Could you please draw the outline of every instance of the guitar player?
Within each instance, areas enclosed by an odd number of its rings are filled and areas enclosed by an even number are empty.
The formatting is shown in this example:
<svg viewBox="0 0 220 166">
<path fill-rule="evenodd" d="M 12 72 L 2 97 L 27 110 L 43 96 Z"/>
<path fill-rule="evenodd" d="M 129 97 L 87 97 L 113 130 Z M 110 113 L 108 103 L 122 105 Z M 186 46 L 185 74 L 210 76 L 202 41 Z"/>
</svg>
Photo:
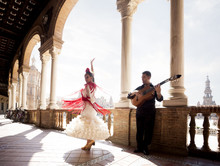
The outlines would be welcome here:
<svg viewBox="0 0 220 166">
<path fill-rule="evenodd" d="M 163 100 L 163 96 L 161 94 L 161 89 L 159 84 L 154 87 L 155 89 L 153 96 L 153 98 L 144 102 L 141 106 L 137 107 L 136 114 L 136 118 L 137 134 L 136 132 L 137 149 L 133 152 L 137 153 L 141 152 L 145 154 L 145 155 L 149 155 L 148 147 L 151 143 L 153 132 L 155 117 L 155 99 L 160 102 Z M 153 86 L 150 81 L 151 77 L 151 73 L 148 71 L 144 71 L 142 74 L 142 79 L 143 85 L 136 88 L 137 91 L 142 89 L 146 87 L 146 86 L 153 87 Z"/>
</svg>

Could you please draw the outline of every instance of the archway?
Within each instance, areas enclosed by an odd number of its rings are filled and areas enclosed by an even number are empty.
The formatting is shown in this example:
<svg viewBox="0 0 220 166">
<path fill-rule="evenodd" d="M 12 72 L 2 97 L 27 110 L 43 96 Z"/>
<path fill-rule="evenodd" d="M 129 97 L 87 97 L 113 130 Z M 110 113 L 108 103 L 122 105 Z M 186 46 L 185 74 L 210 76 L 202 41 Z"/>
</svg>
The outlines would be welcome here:
<svg viewBox="0 0 220 166">
<path fill-rule="evenodd" d="M 38 42 L 40 42 L 40 38 L 39 34 L 35 34 L 29 41 L 25 49 L 24 54 L 23 62 L 22 64 L 27 67 L 29 67 L 31 54 L 33 49 Z"/>
<path fill-rule="evenodd" d="M 18 58 L 17 61 L 16 59 L 12 69 L 12 82 L 14 80 L 15 81 L 16 80 L 17 82 L 18 78 L 18 74 L 19 64 Z"/>
<path fill-rule="evenodd" d="M 77 0 L 66 0 L 63 5 L 58 15 L 55 26 L 54 31 L 54 36 L 55 36 L 60 39 L 62 39 L 63 32 L 64 26 L 69 15 L 73 8 L 76 4 L 79 1 Z"/>
<path fill-rule="evenodd" d="M 119 98 L 120 80 L 120 64 L 121 44 L 120 40 L 121 36 L 121 30 L 120 13 L 115 9 L 116 5 L 115 2 L 109 2 L 106 4 L 101 1 L 98 7 L 95 2 L 90 2 L 88 3 L 84 0 L 80 0 L 82 1 L 77 2 L 77 5 L 72 5 L 72 10 L 69 15 L 65 15 L 65 19 L 59 21 L 59 15 L 61 19 L 62 12 L 60 12 L 58 17 L 54 34 L 61 34 L 62 38 L 64 42 L 61 53 L 59 57 L 58 83 L 57 96 L 60 97 L 67 95 L 69 92 L 69 88 L 72 91 L 76 90 L 82 87 L 84 83 L 84 79 L 83 77 L 86 67 L 90 67 L 90 59 L 96 57 L 95 63 L 96 83 L 111 93 L 115 102 Z M 109 15 L 113 15 L 116 19 L 111 19 Z M 87 7 L 91 7 L 89 11 Z M 89 12 L 89 16 L 85 14 Z M 62 21 L 66 19 L 66 23 Z M 75 3 L 77 1 L 71 1 Z M 114 84 L 115 86 L 110 85 Z M 115 80 L 112 82 L 110 81 Z M 62 23 L 62 29 L 61 26 Z"/>
</svg>

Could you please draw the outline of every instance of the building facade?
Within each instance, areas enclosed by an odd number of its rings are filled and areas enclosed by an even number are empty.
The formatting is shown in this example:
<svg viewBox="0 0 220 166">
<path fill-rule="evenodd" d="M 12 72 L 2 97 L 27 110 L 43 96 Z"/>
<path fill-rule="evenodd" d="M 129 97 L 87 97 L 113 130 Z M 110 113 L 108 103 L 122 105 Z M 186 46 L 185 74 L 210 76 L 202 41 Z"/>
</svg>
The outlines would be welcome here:
<svg viewBox="0 0 220 166">
<path fill-rule="evenodd" d="M 35 59 L 33 56 L 32 61 L 32 65 L 30 66 L 29 77 L 28 75 L 27 90 L 27 109 L 33 110 L 31 109 L 37 109 L 39 105 L 40 95 L 40 82 L 41 74 L 38 70 L 35 65 Z"/>
<path fill-rule="evenodd" d="M 216 105 L 215 101 L 213 101 L 212 91 L 210 87 L 210 81 L 208 76 L 207 75 L 207 79 L 205 83 L 205 88 L 204 92 L 203 101 L 201 105 L 199 101 L 197 104 L 197 106 L 212 106 Z"/>
</svg>

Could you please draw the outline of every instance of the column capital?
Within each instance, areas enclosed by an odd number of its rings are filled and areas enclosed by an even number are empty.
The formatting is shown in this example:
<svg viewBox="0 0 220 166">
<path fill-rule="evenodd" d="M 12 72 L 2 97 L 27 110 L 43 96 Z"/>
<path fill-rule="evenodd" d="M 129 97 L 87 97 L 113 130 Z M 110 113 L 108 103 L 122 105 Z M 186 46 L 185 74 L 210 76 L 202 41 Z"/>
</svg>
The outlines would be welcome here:
<svg viewBox="0 0 220 166">
<path fill-rule="evenodd" d="M 30 68 L 29 66 L 23 65 L 19 68 L 18 72 L 21 73 L 25 72 L 29 72 Z"/>
<path fill-rule="evenodd" d="M 17 82 L 12 82 L 12 87 L 16 87 L 17 86 Z"/>
<path fill-rule="evenodd" d="M 42 63 L 47 63 L 50 59 L 50 55 L 49 50 L 47 51 L 43 54 L 40 55 L 40 60 L 41 58 Z"/>
<path fill-rule="evenodd" d="M 16 78 L 12 78 L 12 84 L 17 84 L 18 80 Z"/>
<path fill-rule="evenodd" d="M 49 50 L 54 47 L 61 49 L 62 47 L 63 41 L 55 36 L 52 36 L 52 37 L 47 40 L 47 41 L 43 43 L 39 49 L 40 53 L 43 54 Z"/>
<path fill-rule="evenodd" d="M 22 73 L 20 72 L 18 76 L 19 76 L 19 79 L 22 79 Z"/>
<path fill-rule="evenodd" d="M 129 17 L 133 17 L 131 16 L 136 12 L 138 4 L 142 2 L 144 0 L 117 0 L 117 10 L 121 13 L 122 19 Z"/>
<path fill-rule="evenodd" d="M 22 74 L 23 77 L 26 78 L 28 77 L 29 73 L 30 72 L 27 72 L 23 71 Z"/>
<path fill-rule="evenodd" d="M 61 51 L 61 48 L 58 48 L 54 46 L 49 50 L 49 52 L 53 60 L 57 55 L 59 55 Z"/>
<path fill-rule="evenodd" d="M 11 91 L 12 88 L 10 84 L 8 87 L 8 92 Z"/>
</svg>

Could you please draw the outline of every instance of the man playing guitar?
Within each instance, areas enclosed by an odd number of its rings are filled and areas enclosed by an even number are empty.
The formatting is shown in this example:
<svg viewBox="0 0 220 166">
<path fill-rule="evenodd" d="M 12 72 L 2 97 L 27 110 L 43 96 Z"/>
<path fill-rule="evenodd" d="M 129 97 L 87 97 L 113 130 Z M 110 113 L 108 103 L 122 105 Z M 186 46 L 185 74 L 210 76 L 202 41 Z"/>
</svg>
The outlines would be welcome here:
<svg viewBox="0 0 220 166">
<path fill-rule="evenodd" d="M 142 79 L 143 85 L 135 89 L 138 91 L 142 90 L 141 89 L 149 87 L 150 88 L 154 87 L 155 90 L 153 91 L 152 98 L 149 100 L 144 101 L 144 103 L 138 106 L 137 107 L 136 113 L 136 117 L 137 135 L 136 133 L 137 149 L 133 152 L 137 153 L 142 152 L 146 155 L 148 155 L 149 154 L 148 147 L 151 143 L 153 132 L 155 117 L 155 99 L 160 102 L 163 100 L 163 96 L 161 95 L 161 91 L 160 84 L 153 86 L 150 81 L 151 77 L 151 73 L 148 71 L 144 71 L 142 74 Z"/>
</svg>

